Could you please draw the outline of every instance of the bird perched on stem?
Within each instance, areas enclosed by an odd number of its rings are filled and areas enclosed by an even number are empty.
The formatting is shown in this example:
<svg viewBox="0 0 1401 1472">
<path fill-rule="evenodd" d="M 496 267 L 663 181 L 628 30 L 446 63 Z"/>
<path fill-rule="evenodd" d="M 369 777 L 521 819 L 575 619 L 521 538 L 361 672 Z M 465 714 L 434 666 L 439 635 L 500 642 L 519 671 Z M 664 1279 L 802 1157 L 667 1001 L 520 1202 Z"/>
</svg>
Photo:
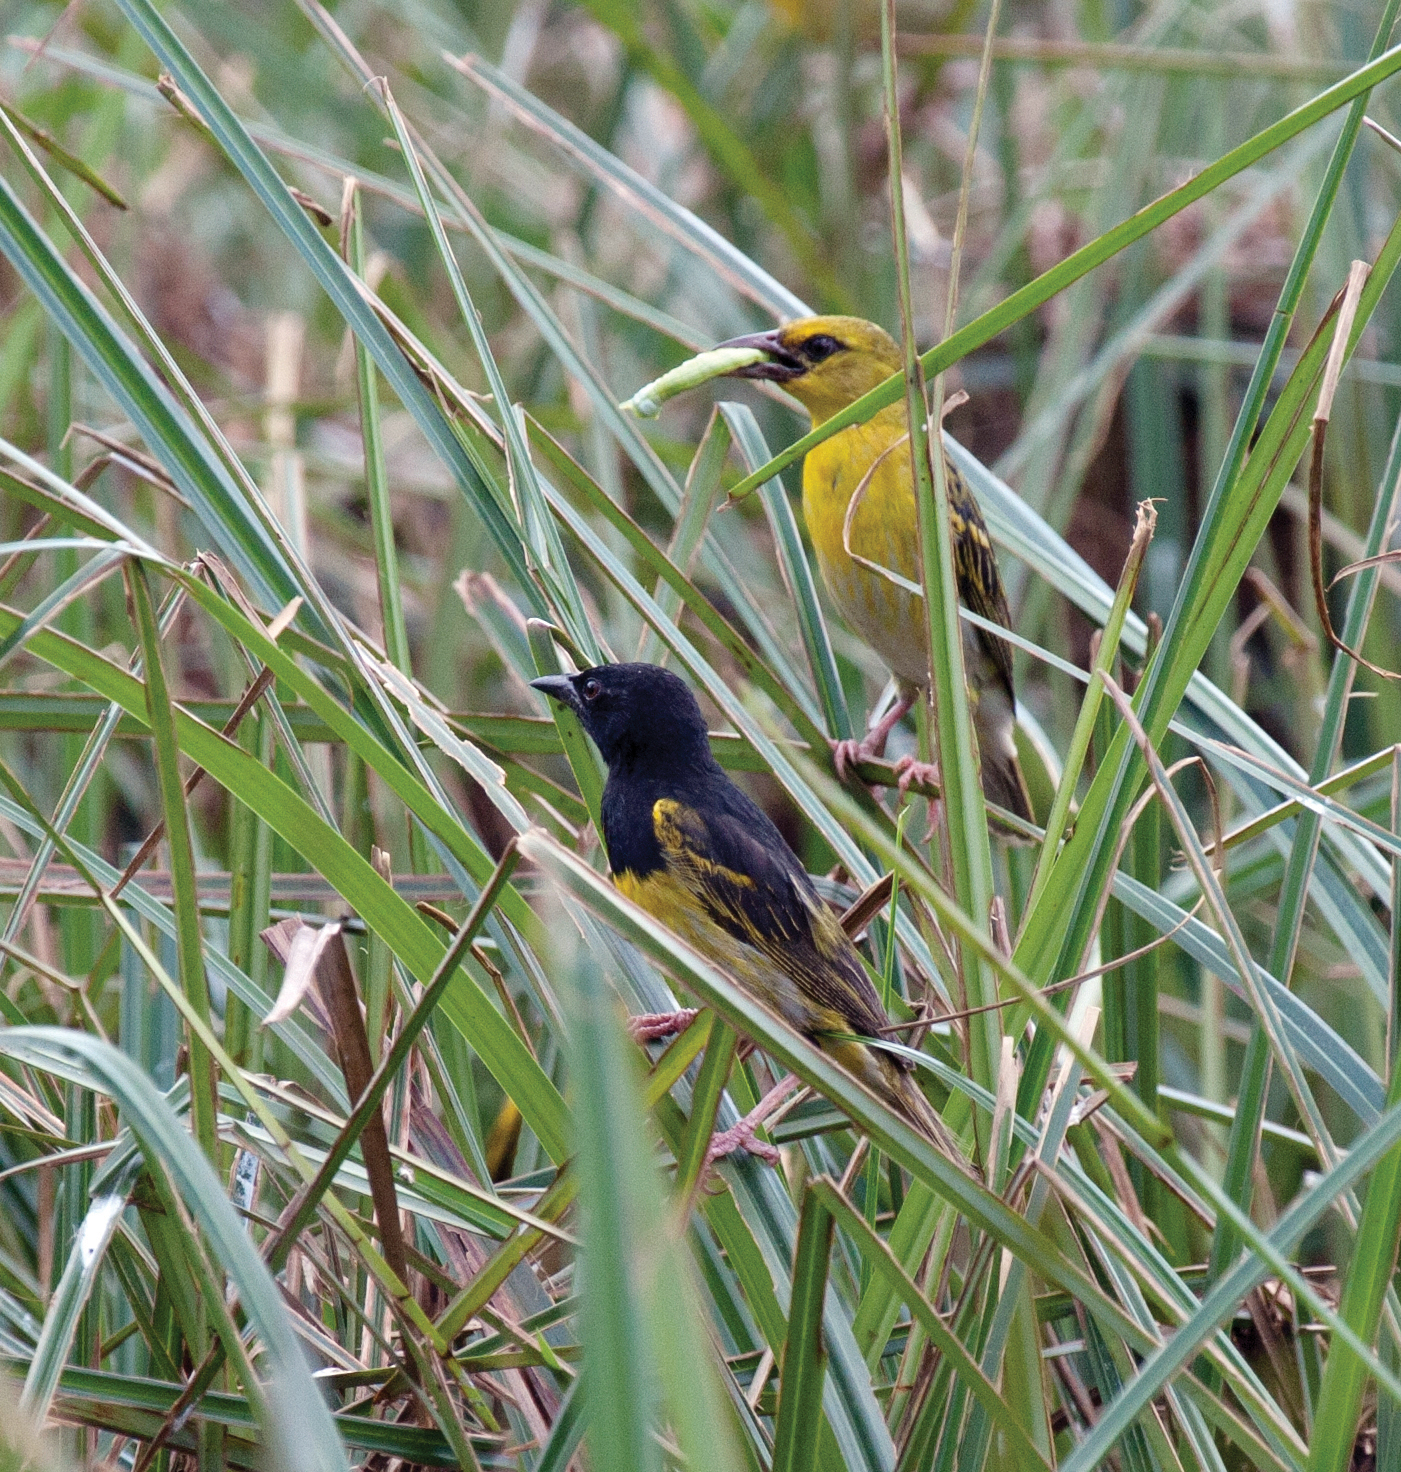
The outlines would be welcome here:
<svg viewBox="0 0 1401 1472">
<path fill-rule="evenodd" d="M 820 899 L 806 870 L 768 817 L 730 779 L 711 754 L 706 724 L 691 689 L 676 675 L 653 664 L 633 663 L 596 667 L 575 675 L 538 678 L 532 685 L 575 711 L 609 769 L 601 804 L 602 834 L 616 886 L 818 1045 L 961 1163 L 957 1144 L 917 1086 L 905 1060 L 862 1043 L 841 1040 L 839 1034 L 878 1038 L 889 1021 L 856 949 L 835 915 Z M 772 1101 L 764 1100 L 728 1138 L 718 1137 L 711 1156 L 742 1146 L 754 1148 L 753 1130 Z"/>
<path fill-rule="evenodd" d="M 833 752 L 839 776 L 850 764 L 882 755 L 890 732 L 930 682 L 926 618 L 915 586 L 922 582 L 915 490 L 904 400 L 816 445 L 804 458 L 803 511 L 827 589 L 841 614 L 885 662 L 897 679 L 898 703 L 858 741 L 837 742 Z M 734 370 L 729 376 L 773 381 L 805 405 L 816 427 L 903 368 L 900 348 L 880 326 L 852 316 L 823 316 L 798 320 L 772 331 L 733 339 L 720 347 L 760 349 L 765 359 Z M 987 799 L 1029 822 L 1034 817 L 1014 741 L 1015 704 L 1011 646 L 981 629 L 964 625 L 964 658 L 970 702 L 979 747 L 983 790 Z M 945 459 L 959 597 L 966 608 L 992 622 L 1010 628 L 1010 614 L 992 545 L 979 509 L 954 465 Z M 934 773 L 905 757 L 899 764 L 905 781 L 933 779 Z"/>
</svg>

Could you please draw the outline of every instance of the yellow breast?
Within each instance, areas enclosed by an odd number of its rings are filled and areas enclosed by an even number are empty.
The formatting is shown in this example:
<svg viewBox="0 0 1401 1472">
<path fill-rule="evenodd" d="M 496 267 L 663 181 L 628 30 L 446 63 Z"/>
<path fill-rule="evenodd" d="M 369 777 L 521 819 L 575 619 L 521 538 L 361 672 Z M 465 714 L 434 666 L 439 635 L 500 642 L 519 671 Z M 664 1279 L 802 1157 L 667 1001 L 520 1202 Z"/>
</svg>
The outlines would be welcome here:
<svg viewBox="0 0 1401 1472">
<path fill-rule="evenodd" d="M 800 992 L 795 980 L 754 947 L 718 925 L 707 912 L 700 899 L 675 876 L 663 869 L 641 877 L 631 872 L 614 874 L 614 883 L 621 892 L 668 927 L 702 955 L 724 969 L 747 990 L 805 1034 L 834 1024 Z"/>
<path fill-rule="evenodd" d="M 911 582 L 918 581 L 918 528 L 909 448 L 902 406 L 893 406 L 866 424 L 850 427 L 814 448 L 804 461 L 803 500 L 805 518 L 826 586 L 841 615 L 903 681 L 922 686 L 928 682 L 928 661 L 921 599 L 898 585 L 887 572 Z"/>
</svg>

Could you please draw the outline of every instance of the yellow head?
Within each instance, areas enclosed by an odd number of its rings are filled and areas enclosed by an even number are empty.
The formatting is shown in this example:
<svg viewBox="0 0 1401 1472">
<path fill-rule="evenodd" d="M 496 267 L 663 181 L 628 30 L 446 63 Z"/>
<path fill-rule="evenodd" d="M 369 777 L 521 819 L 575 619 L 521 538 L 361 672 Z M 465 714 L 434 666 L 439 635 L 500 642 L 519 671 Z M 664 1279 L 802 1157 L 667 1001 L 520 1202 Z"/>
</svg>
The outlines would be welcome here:
<svg viewBox="0 0 1401 1472">
<path fill-rule="evenodd" d="M 737 370 L 732 376 L 775 381 L 807 407 L 815 427 L 903 368 L 899 346 L 883 328 L 863 319 L 847 316 L 818 316 L 796 320 L 772 331 L 733 339 L 721 347 L 756 347 L 767 353 L 766 360 Z"/>
</svg>

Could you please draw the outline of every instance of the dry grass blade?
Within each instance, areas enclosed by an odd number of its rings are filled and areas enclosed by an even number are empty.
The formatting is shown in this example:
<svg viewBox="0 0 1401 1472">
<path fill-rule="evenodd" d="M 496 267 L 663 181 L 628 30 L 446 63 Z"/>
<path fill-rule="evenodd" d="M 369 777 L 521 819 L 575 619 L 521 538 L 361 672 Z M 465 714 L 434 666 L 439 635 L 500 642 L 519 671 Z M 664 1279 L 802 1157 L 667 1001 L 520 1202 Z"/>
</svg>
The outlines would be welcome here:
<svg viewBox="0 0 1401 1472">
<path fill-rule="evenodd" d="M 1337 321 L 1313 420 L 1313 440 L 1308 482 L 1309 532 L 1309 553 L 1316 612 L 1328 643 L 1359 664 L 1387 680 L 1401 680 L 1401 672 L 1389 670 L 1370 661 L 1360 652 L 1346 645 L 1334 630 L 1328 606 L 1322 567 L 1322 489 L 1324 453 L 1328 426 L 1347 344 L 1363 287 L 1370 270 L 1366 262 L 1354 261 L 1346 284 L 1330 309 L 1330 315 L 1336 313 Z M 1382 560 L 1378 558 L 1353 566 L 1352 571 Z"/>
</svg>

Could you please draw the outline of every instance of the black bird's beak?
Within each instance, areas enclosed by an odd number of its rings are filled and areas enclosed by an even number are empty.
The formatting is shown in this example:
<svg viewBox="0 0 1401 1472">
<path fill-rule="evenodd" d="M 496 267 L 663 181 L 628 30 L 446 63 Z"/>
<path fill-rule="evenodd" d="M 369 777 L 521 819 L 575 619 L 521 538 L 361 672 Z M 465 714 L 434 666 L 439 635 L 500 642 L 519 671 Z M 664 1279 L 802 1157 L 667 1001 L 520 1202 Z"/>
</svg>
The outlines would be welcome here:
<svg viewBox="0 0 1401 1472">
<path fill-rule="evenodd" d="M 808 366 L 781 344 L 779 329 L 742 336 L 717 344 L 718 348 L 756 348 L 768 355 L 766 360 L 742 367 L 725 376 L 773 381 L 782 384 L 802 375 Z"/>
<path fill-rule="evenodd" d="M 560 675 L 536 678 L 530 682 L 532 687 L 545 693 L 548 697 L 577 710 L 578 702 L 571 677 Z"/>
</svg>

